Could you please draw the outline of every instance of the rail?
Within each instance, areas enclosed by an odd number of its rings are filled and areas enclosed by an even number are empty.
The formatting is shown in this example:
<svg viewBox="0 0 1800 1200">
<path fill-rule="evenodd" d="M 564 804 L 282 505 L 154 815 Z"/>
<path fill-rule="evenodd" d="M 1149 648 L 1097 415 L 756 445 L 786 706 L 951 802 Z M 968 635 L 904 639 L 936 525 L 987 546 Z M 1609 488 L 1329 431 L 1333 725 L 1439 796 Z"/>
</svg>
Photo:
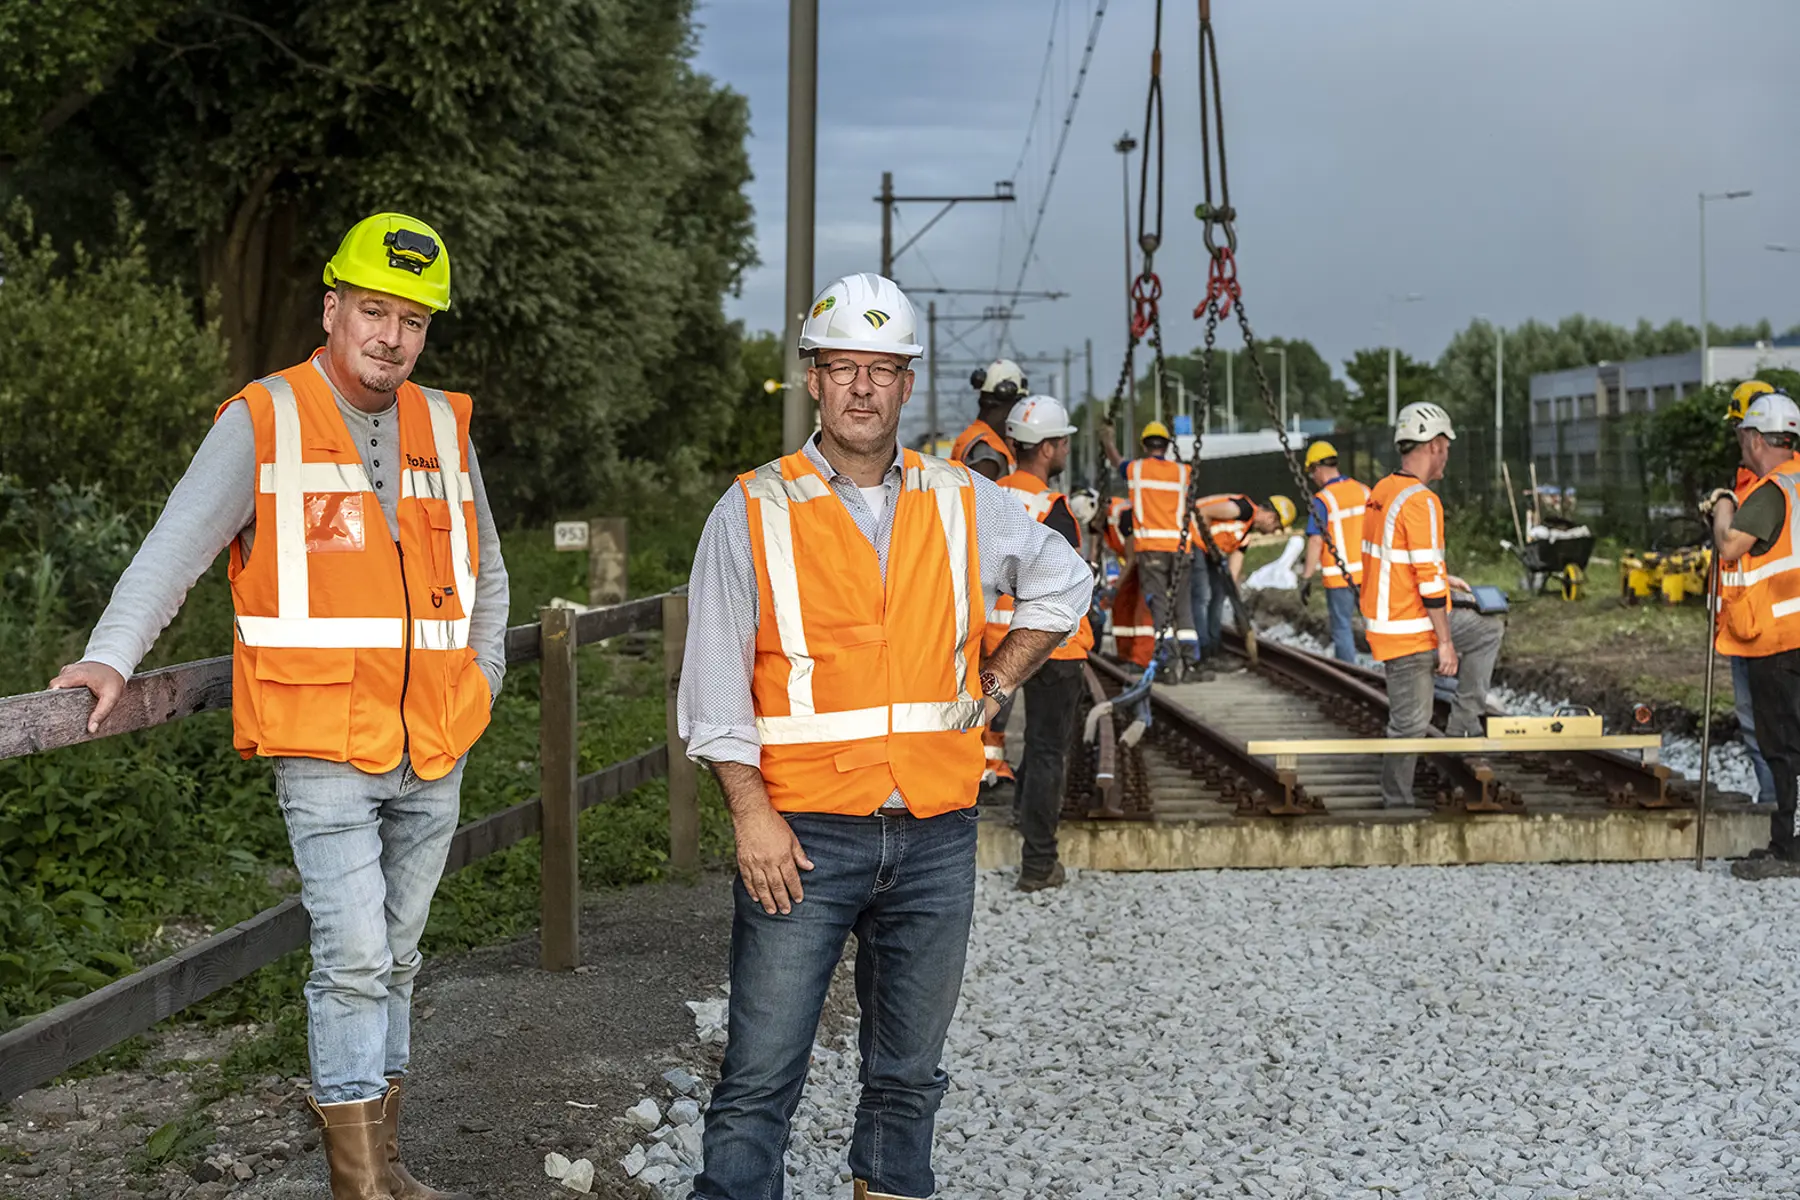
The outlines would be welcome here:
<svg viewBox="0 0 1800 1200">
<path fill-rule="evenodd" d="M 568 970 L 580 965 L 577 815 L 660 777 L 669 779 L 670 867 L 682 872 L 698 868 L 698 777 L 676 733 L 674 708 L 687 626 L 687 597 L 678 591 L 580 612 L 559 606 L 542 609 L 538 622 L 507 629 L 507 665 L 540 661 L 540 795 L 459 827 L 448 853 L 447 874 L 541 833 L 540 956 L 545 969 Z M 290 899 L 0 1035 L 0 1103 L 5 1103 L 307 944 L 310 923 L 298 899 Z M 150 728 L 230 704 L 231 659 L 224 656 L 135 675 L 100 732 L 89 735 L 86 725 L 93 701 L 84 690 L 48 691 L 0 699 L 0 759 L 18 757 Z M 577 647 L 630 633 L 657 631 L 664 635 L 665 743 L 586 775 L 576 774 Z"/>
</svg>

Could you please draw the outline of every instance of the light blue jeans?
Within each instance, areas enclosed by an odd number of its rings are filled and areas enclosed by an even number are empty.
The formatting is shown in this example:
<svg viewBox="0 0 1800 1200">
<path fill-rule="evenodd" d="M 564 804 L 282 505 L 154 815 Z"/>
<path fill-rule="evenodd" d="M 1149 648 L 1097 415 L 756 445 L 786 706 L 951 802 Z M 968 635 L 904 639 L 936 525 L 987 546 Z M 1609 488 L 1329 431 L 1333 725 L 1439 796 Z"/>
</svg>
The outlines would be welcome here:
<svg viewBox="0 0 1800 1200">
<path fill-rule="evenodd" d="M 313 1091 L 319 1104 L 359 1101 L 384 1094 L 387 1077 L 404 1074 L 410 1057 L 410 1017 L 413 983 L 422 962 L 418 945 L 458 821 L 464 758 L 444 778 L 424 782 L 413 773 L 409 758 L 385 774 L 367 774 L 347 764 L 304 758 L 275 758 L 276 793 L 287 826 L 301 885 L 301 900 L 311 919 L 312 970 L 305 986 Z"/>
<path fill-rule="evenodd" d="M 1359 610 L 1359 591 L 1356 587 L 1325 588 L 1330 628 L 1335 657 L 1342 662 L 1353 664 L 1357 663 L 1357 655 L 1353 621 Z"/>
<path fill-rule="evenodd" d="M 1758 788 L 1758 795 L 1753 798 L 1757 803 L 1773 805 L 1776 799 L 1776 788 L 1773 773 L 1762 753 L 1756 731 L 1748 680 L 1750 659 L 1740 656 L 1729 656 L 1734 692 L 1735 715 L 1739 726 L 1740 738 L 1749 756 Z"/>
</svg>

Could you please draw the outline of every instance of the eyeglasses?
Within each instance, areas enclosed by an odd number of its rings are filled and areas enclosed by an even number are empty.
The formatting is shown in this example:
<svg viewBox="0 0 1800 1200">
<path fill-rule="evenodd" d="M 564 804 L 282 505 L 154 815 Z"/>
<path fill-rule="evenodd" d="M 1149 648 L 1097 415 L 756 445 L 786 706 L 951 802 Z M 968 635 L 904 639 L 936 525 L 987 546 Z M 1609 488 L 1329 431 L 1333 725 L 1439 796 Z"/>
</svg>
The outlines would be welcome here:
<svg viewBox="0 0 1800 1200">
<path fill-rule="evenodd" d="M 863 367 L 849 360 L 839 360 L 819 367 L 833 382 L 841 386 L 854 384 L 860 372 L 865 371 L 871 384 L 877 387 L 889 387 L 896 383 L 902 374 L 904 369 L 887 362 L 877 362 Z"/>
</svg>

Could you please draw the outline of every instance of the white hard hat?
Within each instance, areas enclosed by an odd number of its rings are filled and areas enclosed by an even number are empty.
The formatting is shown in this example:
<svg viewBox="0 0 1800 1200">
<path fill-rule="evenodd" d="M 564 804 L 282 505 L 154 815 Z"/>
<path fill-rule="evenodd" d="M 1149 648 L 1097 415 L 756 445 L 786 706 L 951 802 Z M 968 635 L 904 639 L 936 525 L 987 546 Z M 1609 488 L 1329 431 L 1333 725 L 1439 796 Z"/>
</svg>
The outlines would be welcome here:
<svg viewBox="0 0 1800 1200">
<path fill-rule="evenodd" d="M 1098 513 L 1099 503 L 1099 494 L 1093 487 L 1082 487 L 1069 495 L 1069 507 L 1078 524 L 1085 526 Z"/>
<path fill-rule="evenodd" d="M 1066 436 L 1076 432 L 1077 427 L 1070 422 L 1068 414 L 1061 402 L 1052 396 L 1039 394 L 1027 396 L 1015 404 L 1005 421 L 1005 435 L 1021 445 L 1035 445 L 1047 439 Z"/>
<path fill-rule="evenodd" d="M 1001 358 L 994 361 L 984 368 L 979 368 L 971 374 L 971 384 L 980 392 L 993 394 L 1001 398 L 1022 397 L 1026 394 L 1028 386 L 1027 380 L 1019 364 L 1009 359 Z"/>
<path fill-rule="evenodd" d="M 1449 414 L 1439 405 L 1428 402 L 1416 402 L 1403 407 L 1398 414 L 1394 432 L 1395 443 L 1405 442 L 1428 443 L 1441 434 L 1453 441 L 1456 437 Z"/>
<path fill-rule="evenodd" d="M 864 272 L 843 277 L 826 286 L 817 296 L 801 328 L 798 346 L 800 355 L 833 350 L 883 352 L 910 358 L 923 354 L 923 347 L 916 342 L 916 317 L 912 304 L 894 282 L 876 274 Z"/>
<path fill-rule="evenodd" d="M 1778 392 L 1757 395 L 1747 409 L 1739 428 L 1767 433 L 1779 433 L 1800 436 L 1800 408 L 1788 395 Z"/>
</svg>

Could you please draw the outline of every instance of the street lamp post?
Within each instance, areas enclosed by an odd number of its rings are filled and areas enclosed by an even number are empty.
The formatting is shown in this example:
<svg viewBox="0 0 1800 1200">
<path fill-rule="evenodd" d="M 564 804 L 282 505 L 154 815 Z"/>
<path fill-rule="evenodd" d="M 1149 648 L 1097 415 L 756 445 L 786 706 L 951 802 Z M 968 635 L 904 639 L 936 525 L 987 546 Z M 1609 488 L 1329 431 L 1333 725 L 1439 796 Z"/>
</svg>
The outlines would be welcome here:
<svg viewBox="0 0 1800 1200">
<path fill-rule="evenodd" d="M 1504 423 L 1503 419 L 1504 405 L 1503 381 L 1504 377 L 1504 330 L 1495 322 L 1496 344 L 1496 368 L 1494 410 L 1494 473 L 1495 487 L 1499 487 L 1504 471 L 1503 462 Z"/>
<path fill-rule="evenodd" d="M 1708 194 L 1704 192 L 1698 193 L 1699 221 L 1699 266 L 1701 382 L 1703 386 L 1711 384 L 1712 380 L 1709 351 L 1709 323 L 1707 309 L 1706 244 L 1706 206 L 1709 201 L 1730 200 L 1746 198 L 1752 194 L 1749 189 Z"/>
<path fill-rule="evenodd" d="M 1390 344 L 1388 351 L 1388 423 L 1391 427 L 1397 423 L 1397 346 Z M 1420 293 L 1415 292 L 1402 295 L 1390 295 L 1390 303 L 1410 303 L 1422 301 L 1425 297 Z"/>
</svg>

